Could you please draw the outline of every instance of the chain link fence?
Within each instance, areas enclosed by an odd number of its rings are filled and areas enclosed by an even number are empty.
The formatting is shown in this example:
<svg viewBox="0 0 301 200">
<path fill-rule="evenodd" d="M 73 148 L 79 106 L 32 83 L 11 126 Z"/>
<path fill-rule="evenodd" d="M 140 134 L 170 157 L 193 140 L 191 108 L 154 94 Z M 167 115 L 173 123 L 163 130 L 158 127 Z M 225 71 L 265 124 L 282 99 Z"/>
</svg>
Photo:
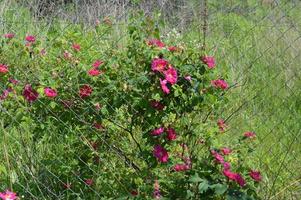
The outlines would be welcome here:
<svg viewBox="0 0 301 200">
<path fill-rule="evenodd" d="M 263 199 L 301 199 L 301 142 L 300 138 L 301 124 L 301 57 L 301 3 L 296 0 L 268 0 L 228 1 L 208 0 L 206 13 L 204 8 L 205 0 L 158 0 L 154 1 L 116 0 L 109 1 L 105 0 L 72 0 L 42 1 L 28 0 L 4 1 L 0 5 L 1 20 L 0 25 L 1 35 L 10 32 L 22 35 L 31 33 L 49 45 L 43 49 L 47 51 L 60 43 L 60 37 L 73 39 L 68 33 L 74 27 L 87 30 L 87 35 L 99 23 L 109 23 L 114 31 L 108 36 L 105 29 L 88 39 L 84 51 L 92 50 L 96 58 L 100 55 L 110 55 L 117 48 L 123 48 L 123 43 L 127 37 L 125 26 L 141 23 L 138 18 L 134 22 L 129 20 L 130 14 L 142 9 L 146 16 L 152 16 L 163 24 L 162 36 L 180 44 L 186 42 L 202 47 L 205 38 L 206 47 L 210 55 L 214 55 L 221 70 L 228 74 L 227 80 L 234 87 L 228 91 L 229 101 L 219 112 L 229 125 L 231 137 L 239 136 L 244 131 L 253 130 L 257 133 L 258 143 L 251 162 L 255 166 L 262 171 L 264 177 L 258 192 Z M 91 142 L 76 124 L 67 124 L 65 129 L 61 130 L 49 125 L 44 116 L 31 115 L 32 119 L 18 119 L 19 114 L 6 111 L 5 104 L 0 101 L 0 110 L 10 123 L 6 124 L 6 119 L 0 119 L 1 144 L 0 189 L 12 188 L 13 184 L 30 199 L 68 199 L 72 198 L 85 199 L 86 193 L 77 186 L 71 187 L 72 182 L 60 172 L 68 171 L 70 176 L 86 186 L 93 199 L 102 199 L 103 195 L 117 197 L 116 184 L 130 193 L 129 189 L 124 187 L 124 183 L 130 180 L 122 180 L 122 174 L 127 174 L 127 171 L 121 171 L 118 166 L 125 166 L 139 175 L 139 166 L 133 158 L 138 157 L 139 145 L 132 136 L 126 136 L 127 129 L 122 125 L 128 121 L 117 117 L 106 119 L 105 125 L 109 128 L 100 132 L 93 127 L 89 128 L 95 139 Z M 87 121 L 87 113 L 98 108 L 81 102 L 87 108 L 86 113 L 79 113 L 70 106 L 68 101 L 60 99 L 72 112 L 72 118 L 83 123 Z M 40 71 L 30 68 L 17 71 L 24 76 L 31 76 L 38 81 Z M 31 131 L 35 129 L 30 123 L 45 123 L 44 136 L 37 136 Z M 57 123 L 65 124 L 63 113 L 54 113 L 49 109 L 49 113 Z M 111 133 L 134 146 L 130 151 L 123 142 L 110 138 Z M 107 94 L 102 101 L 106 109 L 113 109 Z M 63 137 L 66 132 L 73 132 L 79 139 Z M 99 182 L 104 184 L 96 187 L 90 187 L 89 181 Z M 70 154 L 75 155 L 76 164 L 71 157 L 69 163 L 64 159 Z M 50 33 L 56 36 L 50 42 L 44 36 Z M 22 52 L 16 52 L 8 58 L 20 57 Z M 74 94 L 78 93 L 70 87 L 68 91 Z M 99 152 L 96 146 L 100 146 L 105 152 Z M 66 193 L 66 187 L 75 197 Z M 24 112 L 31 112 L 29 107 Z M 47 143 L 51 140 L 58 143 Z M 1 92 L 6 89 L 2 85 Z M 81 170 L 81 166 L 85 167 L 85 171 Z M 203 19 L 208 14 L 208 20 Z M 56 31 L 53 26 L 59 27 Z M 80 61 L 74 60 L 73 64 Z M 133 102 L 127 102 L 128 106 Z M 99 180 L 100 174 L 103 180 Z M 145 126 L 149 125 L 146 120 Z"/>
</svg>

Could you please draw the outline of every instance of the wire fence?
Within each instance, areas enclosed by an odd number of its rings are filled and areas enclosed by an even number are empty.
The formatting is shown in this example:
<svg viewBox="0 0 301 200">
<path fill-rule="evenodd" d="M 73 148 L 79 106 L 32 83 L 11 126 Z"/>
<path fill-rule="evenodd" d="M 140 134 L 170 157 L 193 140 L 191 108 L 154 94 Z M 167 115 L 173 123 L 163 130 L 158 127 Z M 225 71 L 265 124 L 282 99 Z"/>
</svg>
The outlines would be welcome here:
<svg viewBox="0 0 301 200">
<path fill-rule="evenodd" d="M 233 88 L 226 92 L 230 99 L 219 112 L 230 127 L 228 131 L 234 139 L 244 131 L 253 130 L 257 133 L 258 141 L 250 163 L 262 171 L 264 177 L 258 192 L 262 199 L 301 199 L 301 143 L 300 139 L 301 125 L 301 89 L 301 56 L 301 2 L 294 0 L 289 1 L 267 0 L 255 1 L 175 0 L 165 1 L 105 0 L 89 1 L 66 0 L 48 1 L 22 0 L 24 1 L 4 1 L 0 3 L 0 20 L 1 35 L 10 32 L 22 35 L 33 34 L 47 44 L 42 50 L 56 58 L 58 53 L 50 50 L 65 42 L 70 43 L 77 38 L 68 34 L 72 30 L 86 30 L 78 35 L 87 39 L 83 49 L 92 52 L 91 60 L 109 57 L 114 64 L 114 50 L 122 47 L 128 36 L 124 26 L 134 26 L 141 23 L 142 19 L 131 20 L 131 14 L 144 9 L 144 16 L 151 16 L 163 24 L 162 36 L 180 44 L 187 42 L 207 51 L 216 58 L 218 64 L 228 75 L 227 79 Z M 131 134 L 136 127 L 125 126 L 129 121 L 120 115 L 126 116 L 126 109 L 122 107 L 117 111 L 111 101 L 112 96 L 108 86 L 101 100 L 102 109 L 80 98 L 77 90 L 66 81 L 64 89 L 78 98 L 73 103 L 66 97 L 57 97 L 57 102 L 62 102 L 69 111 L 70 116 L 47 108 L 47 103 L 38 99 L 41 108 L 45 109 L 49 116 L 40 116 L 20 102 L 14 113 L 8 109 L 11 105 L 0 100 L 1 117 L 0 124 L 1 138 L 0 189 L 13 188 L 23 192 L 26 199 L 104 199 L 108 196 L 117 199 L 120 187 L 126 193 L 133 193 L 124 184 L 131 181 L 123 177 L 130 171 L 138 177 L 142 174 L 140 166 L 148 162 L 141 156 L 143 152 L 137 141 L 150 131 L 148 127 L 152 127 L 150 120 L 145 122 L 141 130 L 146 130 L 139 136 Z M 52 65 L 51 61 L 34 58 L 22 64 L 23 69 L 16 69 L 19 74 L 32 80 L 41 81 L 41 76 L 49 75 L 54 78 L 65 73 L 53 74 L 41 72 L 37 65 Z M 112 114 L 101 120 L 102 124 L 97 129 L 92 125 L 95 120 L 88 117 L 91 112 L 96 113 L 105 108 Z M 109 25 L 111 29 L 102 30 L 91 36 L 91 31 L 100 23 Z M 12 64 L 21 57 L 24 52 L 20 51 L 8 56 Z M 123 104 L 130 107 L 133 103 L 126 98 L 126 90 L 121 96 Z M 80 59 L 71 62 L 70 67 L 76 67 L 80 63 Z M 42 129 L 36 129 L 35 124 L 46 124 Z M 50 33 L 54 35 L 50 42 L 45 36 Z M 123 77 L 123 84 L 126 89 L 127 77 Z M 0 92 L 6 89 L 4 85 L 0 85 Z M 54 122 L 62 126 L 58 127 L 50 125 Z M 5 53 L 6 49 L 2 45 L 0 51 Z M 140 113 L 136 108 L 132 107 L 133 112 Z M 26 113 L 31 117 L 26 118 L 21 113 Z M 67 116 L 73 122 L 65 122 Z M 17 84 L 26 85 L 27 80 Z M 75 104 L 81 106 L 82 110 L 76 108 Z M 136 182 L 149 181 L 137 179 Z M 87 127 L 85 131 L 79 125 Z M 61 38 L 67 39 L 62 43 Z"/>
</svg>

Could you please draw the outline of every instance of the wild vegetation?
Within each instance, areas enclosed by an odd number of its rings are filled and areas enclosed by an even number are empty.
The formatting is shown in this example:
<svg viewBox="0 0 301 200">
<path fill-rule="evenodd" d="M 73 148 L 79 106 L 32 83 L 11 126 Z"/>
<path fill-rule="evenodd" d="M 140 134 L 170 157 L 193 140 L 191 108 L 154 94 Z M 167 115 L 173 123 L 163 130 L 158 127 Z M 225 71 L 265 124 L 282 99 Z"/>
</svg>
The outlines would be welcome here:
<svg viewBox="0 0 301 200">
<path fill-rule="evenodd" d="M 90 18 L 84 15 L 82 20 L 69 21 L 68 18 L 56 17 L 50 21 L 46 15 L 37 17 L 24 0 L 23 4 L 2 2 L 2 10 L 0 62 L 0 123 L 1 145 L 0 182 L 0 198 L 15 199 L 15 195 L 29 199 L 200 199 L 298 199 L 300 195 L 300 144 L 299 140 L 300 126 L 300 50 L 301 6 L 299 2 L 244 1 L 209 1 L 208 8 L 207 34 L 204 39 L 202 27 L 201 8 L 203 4 L 192 1 L 172 3 L 192 10 L 193 15 L 182 19 L 180 26 L 175 26 L 175 20 L 183 14 L 179 8 L 176 17 L 172 18 L 162 10 L 150 9 L 148 13 L 138 11 L 144 2 L 134 2 L 127 9 L 127 17 L 109 16 Z M 72 13 L 72 3 L 66 5 L 65 13 Z"/>
</svg>

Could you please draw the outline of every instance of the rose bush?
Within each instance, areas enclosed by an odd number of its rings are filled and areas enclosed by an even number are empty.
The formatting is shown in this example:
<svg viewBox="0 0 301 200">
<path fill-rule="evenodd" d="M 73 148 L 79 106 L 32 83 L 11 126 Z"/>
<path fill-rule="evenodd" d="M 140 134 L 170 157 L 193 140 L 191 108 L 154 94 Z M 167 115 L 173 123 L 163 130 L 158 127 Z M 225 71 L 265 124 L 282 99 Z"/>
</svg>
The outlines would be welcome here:
<svg viewBox="0 0 301 200">
<path fill-rule="evenodd" d="M 56 193 L 60 193 L 71 199 L 77 196 L 87 199 L 97 196 L 102 197 L 127 197 L 139 199 L 155 198 L 182 199 L 257 199 L 256 190 L 257 183 L 261 181 L 261 174 L 257 169 L 253 169 L 244 162 L 256 133 L 247 132 L 235 141 L 232 141 L 233 146 L 226 146 L 218 139 L 222 134 L 230 134 L 226 122 L 220 118 L 217 111 L 227 99 L 226 95 L 229 85 L 226 81 L 226 74 L 220 74 L 218 61 L 194 46 L 163 41 L 153 20 L 139 15 L 133 17 L 132 22 L 128 25 L 124 43 L 103 39 L 99 36 L 109 36 L 113 30 L 111 20 L 107 19 L 87 33 L 75 25 L 58 37 L 54 33 L 43 36 L 29 34 L 23 37 L 17 33 L 6 33 L 2 39 L 0 55 L 1 60 L 0 75 L 2 94 L 0 99 L 2 107 L 6 110 L 0 116 L 6 118 L 6 124 L 17 126 L 26 123 L 31 125 L 32 139 L 38 149 L 52 142 L 51 148 L 34 167 L 38 177 L 43 176 L 42 183 L 47 185 Z M 16 184 L 13 189 L 20 194 L 26 193 Z M 26 184 L 31 184 L 31 189 L 39 189 L 33 181 Z M 19 173 L 18 182 L 24 181 Z"/>
</svg>

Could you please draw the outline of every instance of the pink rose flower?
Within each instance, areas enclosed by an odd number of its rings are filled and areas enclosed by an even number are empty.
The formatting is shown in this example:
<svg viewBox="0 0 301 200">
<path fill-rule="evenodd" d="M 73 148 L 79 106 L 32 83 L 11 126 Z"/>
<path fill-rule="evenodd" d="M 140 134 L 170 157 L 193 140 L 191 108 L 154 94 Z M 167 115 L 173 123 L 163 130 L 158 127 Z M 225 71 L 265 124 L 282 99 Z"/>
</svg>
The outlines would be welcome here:
<svg viewBox="0 0 301 200">
<path fill-rule="evenodd" d="M 9 72 L 7 65 L 1 64 L 0 65 L 0 74 L 5 74 Z"/>
<path fill-rule="evenodd" d="M 245 180 L 240 174 L 236 174 L 236 177 L 235 181 L 242 187 L 244 187 L 246 185 L 246 181 Z"/>
<path fill-rule="evenodd" d="M 167 86 L 167 80 L 162 80 L 160 77 L 160 84 L 162 89 L 165 94 L 169 94 L 170 92 L 170 90 Z"/>
<path fill-rule="evenodd" d="M 211 85 L 216 88 L 219 88 L 223 90 L 227 89 L 229 86 L 227 82 L 223 80 L 219 79 L 217 80 L 213 80 L 211 81 Z"/>
<path fill-rule="evenodd" d="M 237 174 L 230 171 L 230 170 L 225 169 L 224 168 L 223 173 L 229 180 L 231 180 L 235 181 L 236 180 L 236 176 Z"/>
<path fill-rule="evenodd" d="M 154 71 L 163 72 L 166 68 L 168 64 L 168 61 L 165 60 L 160 58 L 155 58 L 155 60 L 154 58 L 152 62 L 151 69 Z"/>
<path fill-rule="evenodd" d="M 263 179 L 262 178 L 260 171 L 251 170 L 249 173 L 250 177 L 257 182 L 259 182 Z"/>
<path fill-rule="evenodd" d="M 220 131 L 223 132 L 224 132 L 227 127 L 227 125 L 226 125 L 224 120 L 223 119 L 219 119 L 217 122 L 217 124 L 219 128 Z"/>
<path fill-rule="evenodd" d="M 189 165 L 185 164 L 176 164 L 173 168 L 174 171 L 178 172 L 190 170 L 191 167 Z"/>
<path fill-rule="evenodd" d="M 5 191 L 7 192 L 0 193 L 0 198 L 3 200 L 14 200 L 18 198 L 18 196 L 16 195 L 17 194 L 8 190 Z"/>
<path fill-rule="evenodd" d="M 215 67 L 215 61 L 214 57 L 209 56 L 206 56 L 202 57 L 203 64 L 204 63 L 209 67 L 207 68 L 211 69 Z"/>
<path fill-rule="evenodd" d="M 88 71 L 88 75 L 93 76 L 97 76 L 101 74 L 102 72 L 99 70 L 94 68 Z"/>
<path fill-rule="evenodd" d="M 149 39 L 147 43 L 149 46 L 153 46 L 161 48 L 165 47 L 165 44 L 159 40 L 157 39 L 150 39 L 150 41 Z"/>
<path fill-rule="evenodd" d="M 104 61 L 98 60 L 96 60 L 92 65 L 93 68 L 97 68 L 104 63 L 102 62 Z"/>
<path fill-rule="evenodd" d="M 165 80 L 166 80 L 172 85 L 174 85 L 177 81 L 177 76 L 178 78 L 177 74 L 177 70 L 172 67 L 170 67 L 170 68 L 163 72 L 165 76 Z"/>
<path fill-rule="evenodd" d="M 217 151 L 212 150 L 211 153 L 214 157 L 216 162 L 222 164 L 224 163 L 224 159 L 223 156 L 216 152 Z"/>
<path fill-rule="evenodd" d="M 81 98 L 85 98 L 90 96 L 92 94 L 93 90 L 94 89 L 90 86 L 86 84 L 84 85 L 80 88 L 79 94 Z"/>
<path fill-rule="evenodd" d="M 47 87 L 45 89 L 44 87 L 44 92 L 47 97 L 52 98 L 57 96 L 57 91 L 54 89 Z"/>
<path fill-rule="evenodd" d="M 39 95 L 37 91 L 33 89 L 32 88 L 30 84 L 26 84 L 23 90 L 23 96 L 27 101 L 31 103 L 37 100 L 37 99 Z"/>
<path fill-rule="evenodd" d="M 162 134 L 164 131 L 164 127 L 160 127 L 160 128 L 155 129 L 150 133 L 154 136 L 157 136 Z"/>
<path fill-rule="evenodd" d="M 0 96 L 0 100 L 5 100 L 8 96 L 11 91 L 10 89 L 5 89 Z"/>
<path fill-rule="evenodd" d="M 164 163 L 168 162 L 169 155 L 168 154 L 167 150 L 161 146 L 159 145 L 155 145 L 157 146 L 154 146 L 153 154 L 157 159 L 160 162 Z"/>
<path fill-rule="evenodd" d="M 176 132 L 173 128 L 168 128 L 166 131 L 167 135 L 167 139 L 171 141 L 174 140 L 176 140 L 177 137 Z"/>
<path fill-rule="evenodd" d="M 178 51 L 178 48 L 175 46 L 172 46 L 168 47 L 168 49 L 171 53 L 172 52 Z"/>
<path fill-rule="evenodd" d="M 255 138 L 256 136 L 257 135 L 253 132 L 245 132 L 244 135 L 244 137 L 249 138 Z"/>
<path fill-rule="evenodd" d="M 230 170 L 231 166 L 229 162 L 224 162 L 223 164 L 224 170 Z"/>
<path fill-rule="evenodd" d="M 36 37 L 32 35 L 29 35 L 25 37 L 25 40 L 30 43 L 34 43 L 36 41 Z"/>
<path fill-rule="evenodd" d="M 93 183 L 94 182 L 93 179 L 86 179 L 85 182 L 88 186 L 91 186 Z"/>
<path fill-rule="evenodd" d="M 231 149 L 227 148 L 222 148 L 221 151 L 224 155 L 228 155 L 233 151 Z"/>
<path fill-rule="evenodd" d="M 185 79 L 185 80 L 189 81 L 193 80 L 192 79 L 190 75 L 188 75 L 184 77 Z"/>
<path fill-rule="evenodd" d="M 80 51 L 81 47 L 79 44 L 75 43 L 74 44 L 73 42 L 72 47 L 76 52 Z"/>
<path fill-rule="evenodd" d="M 242 187 L 244 187 L 246 185 L 246 181 L 244 179 L 240 174 L 232 172 L 228 169 L 224 169 L 223 172 L 223 173 L 228 179 L 236 182 Z"/>
<path fill-rule="evenodd" d="M 5 38 L 10 39 L 14 38 L 15 34 L 11 33 L 7 33 L 3 35 L 4 37 Z"/>
</svg>

